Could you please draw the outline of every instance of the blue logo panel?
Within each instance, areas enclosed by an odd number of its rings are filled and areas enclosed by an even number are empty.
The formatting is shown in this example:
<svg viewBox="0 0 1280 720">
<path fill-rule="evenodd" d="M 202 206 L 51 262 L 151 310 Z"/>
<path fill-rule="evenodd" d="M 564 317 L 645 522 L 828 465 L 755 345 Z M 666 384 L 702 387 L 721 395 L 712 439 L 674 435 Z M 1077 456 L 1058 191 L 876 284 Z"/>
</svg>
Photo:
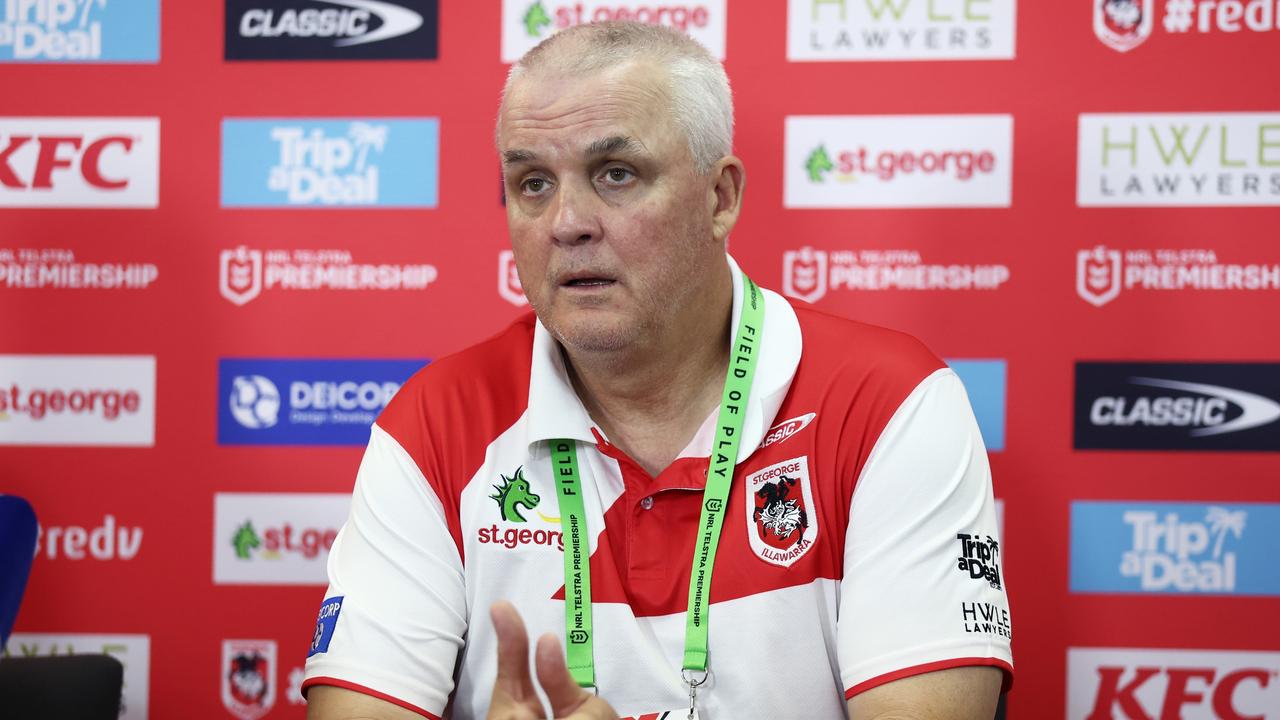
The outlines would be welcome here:
<svg viewBox="0 0 1280 720">
<path fill-rule="evenodd" d="M 283 118 L 279 119 L 223 119 L 222 129 L 221 205 L 227 207 L 433 208 L 438 204 L 439 120 L 432 118 L 409 119 L 399 118 L 336 119 Z"/>
<path fill-rule="evenodd" d="M 370 426 L 403 383 L 425 364 L 427 360 L 370 360 L 220 359 L 219 364 L 218 393 L 218 443 L 224 445 L 340 445 L 363 446 L 368 442 Z"/>
<path fill-rule="evenodd" d="M 0 62 L 39 63 L 155 63 L 159 61 L 160 0 L 1 0 L 0 5 Z"/>
<path fill-rule="evenodd" d="M 1006 360 L 947 360 L 948 364 L 957 374 L 965 387 L 986 447 L 990 451 L 1003 451 L 1005 443 L 1006 388 L 1007 366 Z"/>
<path fill-rule="evenodd" d="M 1071 535 L 1070 587 L 1073 592 L 1110 593 L 1280 595 L 1280 505 L 1154 502 L 1081 502 L 1071 504 Z"/>
<path fill-rule="evenodd" d="M 323 601 L 318 617 L 307 655 L 308 658 L 314 655 L 327 652 L 332 639 L 343 601 L 345 596 L 338 596 L 332 598 L 328 598 Z"/>
</svg>

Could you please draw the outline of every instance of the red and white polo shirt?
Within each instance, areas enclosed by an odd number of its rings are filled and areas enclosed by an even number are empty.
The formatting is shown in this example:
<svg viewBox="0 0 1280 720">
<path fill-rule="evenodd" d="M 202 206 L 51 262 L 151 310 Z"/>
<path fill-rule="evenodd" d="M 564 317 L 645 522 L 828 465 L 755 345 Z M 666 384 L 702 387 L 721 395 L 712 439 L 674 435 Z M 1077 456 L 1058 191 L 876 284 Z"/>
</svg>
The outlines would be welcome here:
<svg viewBox="0 0 1280 720">
<path fill-rule="evenodd" d="M 332 547 L 328 568 L 330 583 L 306 665 L 305 685 L 337 685 L 382 698 L 431 718 L 485 718 L 496 672 L 496 641 L 487 608 L 501 598 L 517 605 L 533 638 L 548 631 L 564 638 L 563 546 L 548 440 L 576 439 L 590 539 L 596 673 L 599 692 L 623 717 L 656 717 L 688 707 L 681 671 L 691 561 L 714 426 L 714 412 L 673 465 L 654 479 L 601 435 L 572 389 L 556 342 L 531 313 L 492 339 L 431 364 L 407 383 L 378 420 L 357 476 L 349 519 Z M 911 336 L 827 315 L 766 290 L 761 350 L 711 587 L 709 682 L 699 690 L 699 711 L 707 720 L 844 717 L 846 698 L 897 678 L 954 666 L 993 665 L 1011 674 L 1010 633 L 987 456 L 964 389 L 955 374 Z M 742 300 L 741 278 L 734 267 L 734 327 Z"/>
</svg>

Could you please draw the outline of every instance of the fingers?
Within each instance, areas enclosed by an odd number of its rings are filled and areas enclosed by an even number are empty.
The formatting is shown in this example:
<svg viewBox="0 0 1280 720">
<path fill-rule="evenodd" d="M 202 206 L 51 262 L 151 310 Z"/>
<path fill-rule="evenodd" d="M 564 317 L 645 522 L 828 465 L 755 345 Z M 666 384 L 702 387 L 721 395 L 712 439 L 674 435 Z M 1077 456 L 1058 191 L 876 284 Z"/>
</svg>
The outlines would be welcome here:
<svg viewBox="0 0 1280 720">
<path fill-rule="evenodd" d="M 515 607 L 508 602 L 499 601 L 490 608 L 491 619 L 495 628 L 498 645 L 498 666 L 495 684 L 495 697 L 500 692 L 504 693 L 515 702 L 531 701 L 537 702 L 528 663 L 529 650 L 527 633 L 522 619 Z"/>
<path fill-rule="evenodd" d="M 558 639 L 554 635 L 546 634 L 539 638 L 537 645 L 536 667 L 539 684 L 547 695 L 552 709 L 552 715 L 557 718 L 568 717 L 593 695 L 579 686 L 572 677 L 567 667 L 565 657 Z"/>
</svg>

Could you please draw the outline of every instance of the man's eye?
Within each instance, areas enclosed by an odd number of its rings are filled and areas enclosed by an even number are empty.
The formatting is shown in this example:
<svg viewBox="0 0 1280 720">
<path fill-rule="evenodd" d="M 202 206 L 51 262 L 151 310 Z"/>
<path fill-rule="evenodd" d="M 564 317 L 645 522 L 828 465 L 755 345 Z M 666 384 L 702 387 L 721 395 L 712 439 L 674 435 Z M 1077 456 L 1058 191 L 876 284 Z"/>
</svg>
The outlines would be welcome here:
<svg viewBox="0 0 1280 720">
<path fill-rule="evenodd" d="M 608 168 L 605 174 L 609 181 L 615 183 L 624 183 L 633 175 L 630 171 L 624 168 L 618 167 Z"/>
<path fill-rule="evenodd" d="M 546 181 L 541 178 L 532 178 L 525 180 L 522 184 L 522 188 L 525 192 L 532 193 L 538 193 L 545 189 L 546 185 Z"/>
</svg>

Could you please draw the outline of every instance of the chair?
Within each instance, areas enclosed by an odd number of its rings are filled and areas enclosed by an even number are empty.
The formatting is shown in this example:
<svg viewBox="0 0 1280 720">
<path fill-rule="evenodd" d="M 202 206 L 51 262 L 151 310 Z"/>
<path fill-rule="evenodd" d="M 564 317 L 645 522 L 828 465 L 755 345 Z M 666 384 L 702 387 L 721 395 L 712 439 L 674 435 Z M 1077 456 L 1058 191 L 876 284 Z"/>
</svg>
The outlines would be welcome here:
<svg viewBox="0 0 1280 720">
<path fill-rule="evenodd" d="M 11 657 L 0 660 L 0 696 L 3 700 L 0 716 L 14 720 L 119 720 L 124 665 L 109 655 L 73 655 L 28 657 Z"/>
<path fill-rule="evenodd" d="M 30 504 L 23 498 L 13 495 L 0 494 L 0 647 L 4 647 L 13 628 L 30 572 L 37 541 L 37 524 L 35 514 Z"/>
</svg>

